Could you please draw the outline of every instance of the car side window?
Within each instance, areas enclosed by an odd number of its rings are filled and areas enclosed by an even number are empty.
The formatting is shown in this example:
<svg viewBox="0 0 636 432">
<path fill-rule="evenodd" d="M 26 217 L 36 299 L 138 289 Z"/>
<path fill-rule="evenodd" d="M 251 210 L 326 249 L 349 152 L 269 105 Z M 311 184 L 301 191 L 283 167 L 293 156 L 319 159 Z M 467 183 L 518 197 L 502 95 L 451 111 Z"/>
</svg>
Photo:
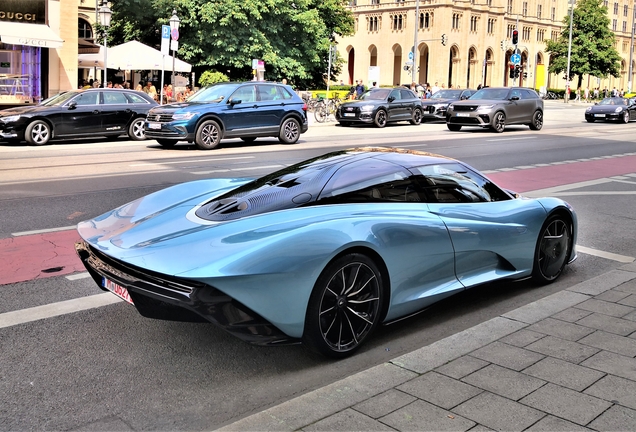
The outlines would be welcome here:
<svg viewBox="0 0 636 432">
<path fill-rule="evenodd" d="M 122 104 L 127 104 L 128 102 L 127 98 L 125 96 L 122 92 L 118 92 L 114 91 L 112 92 L 103 92 L 103 102 L 105 105 Z"/>
<path fill-rule="evenodd" d="M 516 97 L 517 97 L 520 99 L 524 99 L 520 90 L 516 89 L 511 91 L 510 96 L 511 98 Z"/>
<path fill-rule="evenodd" d="M 412 99 L 416 97 L 410 90 L 400 90 L 401 95 L 401 99 L 405 99 L 404 100 L 408 99 Z"/>
<path fill-rule="evenodd" d="M 401 98 L 400 94 L 400 90 L 392 90 L 389 97 L 391 98 L 391 97 L 395 99 L 393 100 L 400 100 Z"/>
<path fill-rule="evenodd" d="M 277 92 L 279 96 L 279 98 L 285 100 L 289 100 L 293 98 L 293 95 L 285 88 L 280 86 L 276 86 Z"/>
<path fill-rule="evenodd" d="M 276 86 L 272 85 L 267 85 L 257 85 L 257 93 L 260 101 L 269 101 L 279 99 L 277 91 Z"/>
<path fill-rule="evenodd" d="M 72 100 L 77 106 L 94 105 L 99 105 L 99 98 L 100 92 L 85 92 L 80 94 Z"/>
<path fill-rule="evenodd" d="M 539 97 L 537 93 L 533 90 L 524 89 L 522 90 L 524 97 L 524 99 L 536 99 Z"/>
<path fill-rule="evenodd" d="M 231 100 L 241 100 L 241 103 L 250 103 L 256 101 L 255 85 L 246 85 L 248 86 L 243 86 L 236 90 L 231 97 Z"/>
<path fill-rule="evenodd" d="M 125 93 L 126 97 L 129 99 L 130 103 L 147 103 L 149 102 L 137 94 L 131 93 Z"/>
</svg>

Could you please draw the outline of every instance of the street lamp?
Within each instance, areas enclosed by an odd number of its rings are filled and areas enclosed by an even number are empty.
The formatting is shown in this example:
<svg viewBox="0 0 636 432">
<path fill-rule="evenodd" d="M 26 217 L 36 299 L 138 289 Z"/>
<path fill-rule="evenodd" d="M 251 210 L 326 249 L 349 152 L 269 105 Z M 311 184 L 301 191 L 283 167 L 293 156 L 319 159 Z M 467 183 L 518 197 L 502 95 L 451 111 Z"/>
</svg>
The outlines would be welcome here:
<svg viewBox="0 0 636 432">
<path fill-rule="evenodd" d="M 103 80 L 102 87 L 107 88 L 107 43 L 108 29 L 111 23 L 112 11 L 108 6 L 107 2 L 103 2 L 98 12 L 100 23 L 105 29 L 104 46 L 104 75 Z"/>
<path fill-rule="evenodd" d="M 574 7 L 576 3 L 576 0 L 572 0 L 570 4 L 570 12 L 569 35 L 568 52 L 567 61 L 566 82 L 566 86 L 565 103 L 569 103 L 570 93 L 570 67 L 571 57 L 572 39 L 573 17 L 573 13 Z"/>
<path fill-rule="evenodd" d="M 177 13 L 176 9 L 173 9 L 171 17 L 169 23 L 170 23 L 171 33 L 178 32 L 180 21 L 179 17 L 175 14 Z M 175 82 L 174 84 L 175 62 L 175 56 L 176 46 L 178 35 L 176 39 L 173 35 L 172 38 L 171 44 L 172 48 L 173 66 L 172 68 L 171 83 L 173 87 L 173 91 L 174 93 Z"/>
</svg>

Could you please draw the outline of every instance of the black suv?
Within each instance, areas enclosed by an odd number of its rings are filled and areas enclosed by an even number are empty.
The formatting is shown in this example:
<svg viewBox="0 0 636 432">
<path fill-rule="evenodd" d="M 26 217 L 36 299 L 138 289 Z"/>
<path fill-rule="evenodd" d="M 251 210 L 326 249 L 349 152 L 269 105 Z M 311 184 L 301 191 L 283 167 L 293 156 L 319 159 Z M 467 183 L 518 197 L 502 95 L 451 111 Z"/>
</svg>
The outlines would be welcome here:
<svg viewBox="0 0 636 432">
<path fill-rule="evenodd" d="M 300 135 L 308 130 L 307 105 L 289 86 L 280 83 L 251 81 L 240 83 L 219 83 L 203 88 L 181 103 L 175 103 L 154 108 L 148 114 L 145 125 L 145 134 L 147 138 L 154 139 L 164 147 L 171 147 L 180 141 L 194 142 L 201 149 L 213 149 L 225 138 L 239 138 L 246 142 L 252 142 L 258 137 L 277 137 L 281 143 L 292 144 L 298 141 Z"/>
</svg>

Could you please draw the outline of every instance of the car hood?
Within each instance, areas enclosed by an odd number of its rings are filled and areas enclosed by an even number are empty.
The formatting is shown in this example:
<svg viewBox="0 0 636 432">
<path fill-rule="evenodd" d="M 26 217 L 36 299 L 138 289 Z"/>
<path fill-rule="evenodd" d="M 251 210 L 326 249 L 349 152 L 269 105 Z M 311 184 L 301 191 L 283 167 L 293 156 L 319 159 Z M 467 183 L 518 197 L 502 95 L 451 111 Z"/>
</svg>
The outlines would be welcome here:
<svg viewBox="0 0 636 432">
<path fill-rule="evenodd" d="M 444 104 L 448 104 L 452 102 L 459 102 L 459 100 L 457 99 L 426 99 L 422 100 L 422 105 L 431 105 Z"/>
<path fill-rule="evenodd" d="M 209 108 L 210 105 L 217 105 L 221 102 L 179 102 L 165 105 L 161 105 L 153 107 L 150 111 L 154 114 L 159 113 L 173 113 L 177 111 L 189 108 L 191 110 L 197 110 L 200 108 Z"/>
<path fill-rule="evenodd" d="M 31 114 L 50 110 L 51 107 L 47 106 L 35 105 L 28 106 L 23 106 L 5 109 L 0 111 L 0 116 L 7 116 L 18 115 Z"/>
<path fill-rule="evenodd" d="M 453 101 L 453 105 L 475 106 L 480 105 L 494 105 L 501 104 L 509 102 L 508 100 L 493 99 L 495 100 L 482 99 L 474 100 L 469 99 L 465 100 L 461 100 Z"/>
<path fill-rule="evenodd" d="M 342 103 L 340 105 L 343 109 L 347 107 L 360 107 L 370 105 L 380 105 L 386 103 L 386 101 L 380 100 L 357 100 L 353 101 L 346 101 Z"/>
<path fill-rule="evenodd" d="M 595 105 L 591 107 L 590 113 L 598 114 L 602 113 L 604 114 L 615 113 L 616 108 L 622 108 L 622 110 L 620 111 L 627 110 L 627 106 L 615 105 Z"/>
</svg>

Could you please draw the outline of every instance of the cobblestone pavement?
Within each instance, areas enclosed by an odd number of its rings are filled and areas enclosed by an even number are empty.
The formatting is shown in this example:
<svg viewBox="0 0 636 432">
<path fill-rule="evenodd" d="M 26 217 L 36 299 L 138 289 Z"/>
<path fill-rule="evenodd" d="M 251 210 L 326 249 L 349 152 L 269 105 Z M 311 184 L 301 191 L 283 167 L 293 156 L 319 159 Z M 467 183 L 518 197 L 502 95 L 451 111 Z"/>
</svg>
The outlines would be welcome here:
<svg viewBox="0 0 636 432">
<path fill-rule="evenodd" d="M 222 431 L 474 431 L 495 430 L 518 431 L 636 431 L 636 261 L 490 320 L 432 344 L 223 427 Z"/>
</svg>

